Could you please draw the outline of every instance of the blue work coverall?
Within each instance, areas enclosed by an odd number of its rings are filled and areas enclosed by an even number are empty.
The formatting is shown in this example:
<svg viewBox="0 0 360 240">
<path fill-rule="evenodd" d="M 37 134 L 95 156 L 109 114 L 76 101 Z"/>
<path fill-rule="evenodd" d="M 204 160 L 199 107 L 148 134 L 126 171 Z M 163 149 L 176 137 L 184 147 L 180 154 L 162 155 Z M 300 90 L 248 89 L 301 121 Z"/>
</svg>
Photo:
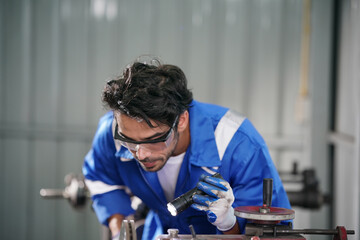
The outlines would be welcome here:
<svg viewBox="0 0 360 240">
<path fill-rule="evenodd" d="M 263 139 L 248 119 L 226 108 L 210 104 L 202 103 L 194 100 L 189 108 L 191 141 L 184 158 L 177 181 L 174 198 L 195 187 L 202 174 L 211 175 L 218 171 L 225 180 L 229 182 L 233 190 L 235 200 L 232 207 L 243 206 L 257 206 L 262 205 L 262 182 L 264 178 L 273 178 L 273 193 L 272 206 L 290 208 L 289 202 L 276 169 L 272 161 L 267 147 Z M 101 118 L 93 141 L 92 148 L 86 155 L 83 170 L 87 185 L 92 195 L 93 207 L 100 222 L 107 225 L 107 219 L 114 214 L 118 213 L 127 216 L 135 211 L 131 207 L 130 195 L 134 195 L 140 198 L 151 210 L 146 220 L 144 233 L 147 239 L 151 239 L 150 235 L 166 233 L 167 228 L 177 228 L 181 234 L 190 233 L 189 225 L 193 225 L 196 234 L 219 234 L 218 230 L 208 221 L 205 213 L 189 208 L 175 217 L 168 212 L 166 199 L 156 173 L 157 172 L 145 172 L 129 151 L 115 142 L 113 136 L 113 113 L 109 112 Z M 245 219 L 238 218 L 242 232 L 245 226 Z"/>
</svg>

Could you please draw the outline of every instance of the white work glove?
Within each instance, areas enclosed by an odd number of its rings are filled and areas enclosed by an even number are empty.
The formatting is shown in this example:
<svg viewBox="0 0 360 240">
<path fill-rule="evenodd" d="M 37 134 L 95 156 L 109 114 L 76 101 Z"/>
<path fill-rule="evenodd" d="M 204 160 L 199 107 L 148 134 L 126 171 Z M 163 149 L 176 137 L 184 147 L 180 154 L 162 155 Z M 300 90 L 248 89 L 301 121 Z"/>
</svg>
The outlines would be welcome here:
<svg viewBox="0 0 360 240">
<path fill-rule="evenodd" d="M 193 197 L 194 202 L 191 207 L 197 210 L 206 211 L 209 222 L 216 226 L 220 231 L 224 232 L 230 230 L 236 224 L 236 219 L 232 205 L 234 201 L 234 197 L 232 189 L 229 183 L 223 179 L 207 176 L 198 182 L 197 188 L 205 193 L 205 195 L 199 194 L 195 194 Z"/>
</svg>

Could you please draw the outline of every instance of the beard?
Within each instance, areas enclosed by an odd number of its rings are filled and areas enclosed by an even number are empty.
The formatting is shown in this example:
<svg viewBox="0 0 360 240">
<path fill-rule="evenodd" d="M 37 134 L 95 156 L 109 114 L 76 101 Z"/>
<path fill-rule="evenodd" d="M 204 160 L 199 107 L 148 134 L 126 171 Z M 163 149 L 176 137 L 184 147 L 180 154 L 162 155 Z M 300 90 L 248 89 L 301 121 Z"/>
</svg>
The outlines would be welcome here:
<svg viewBox="0 0 360 240">
<path fill-rule="evenodd" d="M 146 171 L 155 172 L 161 170 L 165 165 L 168 160 L 173 154 L 177 146 L 179 138 L 179 134 L 175 131 L 174 134 L 175 134 L 174 138 L 173 143 L 170 147 L 161 152 L 156 156 L 152 157 L 148 157 L 144 159 L 140 160 L 137 157 L 135 153 L 135 159 L 139 162 L 141 167 Z M 154 163 L 154 165 L 151 164 Z"/>
</svg>

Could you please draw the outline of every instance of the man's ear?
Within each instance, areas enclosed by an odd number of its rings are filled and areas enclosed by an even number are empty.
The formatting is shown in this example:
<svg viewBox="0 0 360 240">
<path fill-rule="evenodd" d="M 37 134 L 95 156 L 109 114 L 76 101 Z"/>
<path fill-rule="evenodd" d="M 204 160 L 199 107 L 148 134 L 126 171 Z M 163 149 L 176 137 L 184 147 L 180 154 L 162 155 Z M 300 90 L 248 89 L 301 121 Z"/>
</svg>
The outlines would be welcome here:
<svg viewBox="0 0 360 240">
<path fill-rule="evenodd" d="M 188 127 L 189 123 L 189 113 L 187 110 L 183 112 L 179 117 L 177 128 L 178 133 L 179 132 L 182 132 Z"/>
</svg>

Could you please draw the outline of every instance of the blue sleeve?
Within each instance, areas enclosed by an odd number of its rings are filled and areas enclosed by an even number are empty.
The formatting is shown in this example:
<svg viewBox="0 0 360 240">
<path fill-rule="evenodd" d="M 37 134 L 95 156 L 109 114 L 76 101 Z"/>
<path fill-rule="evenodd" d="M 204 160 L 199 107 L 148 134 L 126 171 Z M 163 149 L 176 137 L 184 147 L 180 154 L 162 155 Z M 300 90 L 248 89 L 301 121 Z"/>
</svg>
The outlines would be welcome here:
<svg viewBox="0 0 360 240">
<path fill-rule="evenodd" d="M 127 216 L 135 211 L 131 207 L 131 203 L 129 194 L 130 190 L 124 185 L 119 172 L 119 162 L 115 156 L 116 150 L 111 131 L 112 127 L 112 114 L 107 114 L 101 119 L 90 150 L 85 157 L 82 170 L 84 175 L 86 184 L 92 196 L 93 204 L 93 208 L 99 220 L 102 224 L 107 225 L 107 221 L 109 217 L 117 213 Z"/>
<path fill-rule="evenodd" d="M 234 208 L 240 206 L 262 206 L 263 202 L 263 178 L 273 178 L 273 187 L 272 206 L 290 209 L 291 207 L 286 193 L 283 187 L 281 180 L 274 164 L 270 156 L 268 149 L 260 135 L 258 133 L 248 120 L 246 120 L 241 128 L 245 128 L 245 134 L 241 129 L 235 134 L 228 147 L 230 151 L 226 152 L 223 159 L 222 168 L 222 172 L 229 173 L 227 177 L 233 191 L 235 199 L 233 206 Z M 244 232 L 246 221 L 241 218 L 237 218 L 240 225 L 241 231 Z"/>
</svg>

